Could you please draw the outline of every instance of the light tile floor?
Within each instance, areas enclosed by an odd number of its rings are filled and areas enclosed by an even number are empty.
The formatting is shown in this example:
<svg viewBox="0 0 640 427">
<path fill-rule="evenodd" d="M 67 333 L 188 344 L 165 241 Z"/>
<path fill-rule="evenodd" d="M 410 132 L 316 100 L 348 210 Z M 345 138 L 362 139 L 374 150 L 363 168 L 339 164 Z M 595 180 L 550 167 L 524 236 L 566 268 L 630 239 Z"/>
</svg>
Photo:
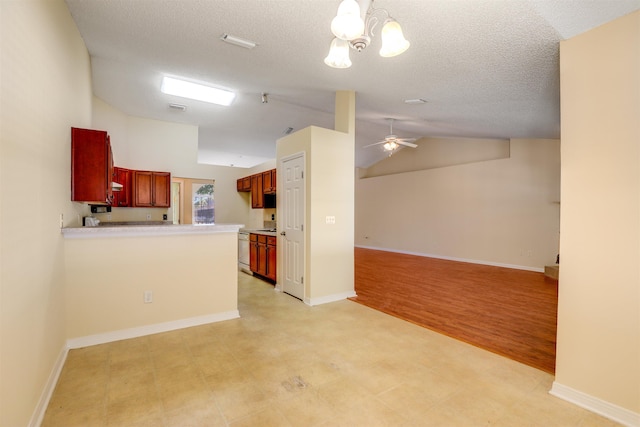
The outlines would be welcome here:
<svg viewBox="0 0 640 427">
<path fill-rule="evenodd" d="M 547 394 L 554 378 L 546 373 L 392 317 L 347 300 L 311 307 L 285 294 L 275 292 L 273 286 L 239 272 L 239 308 L 242 318 L 233 320 L 70 351 L 61 376 L 46 413 L 43 426 L 199 426 L 518 426 L 614 426 L 618 424 Z"/>
</svg>

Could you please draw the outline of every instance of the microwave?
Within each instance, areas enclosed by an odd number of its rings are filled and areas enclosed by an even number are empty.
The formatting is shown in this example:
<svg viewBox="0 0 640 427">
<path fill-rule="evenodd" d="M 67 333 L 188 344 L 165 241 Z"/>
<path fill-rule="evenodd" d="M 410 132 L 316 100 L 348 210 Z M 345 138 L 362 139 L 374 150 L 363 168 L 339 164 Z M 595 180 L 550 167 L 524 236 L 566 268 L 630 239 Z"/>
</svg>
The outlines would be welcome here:
<svg viewBox="0 0 640 427">
<path fill-rule="evenodd" d="M 276 194 L 264 194 L 264 208 L 276 208 Z"/>
</svg>

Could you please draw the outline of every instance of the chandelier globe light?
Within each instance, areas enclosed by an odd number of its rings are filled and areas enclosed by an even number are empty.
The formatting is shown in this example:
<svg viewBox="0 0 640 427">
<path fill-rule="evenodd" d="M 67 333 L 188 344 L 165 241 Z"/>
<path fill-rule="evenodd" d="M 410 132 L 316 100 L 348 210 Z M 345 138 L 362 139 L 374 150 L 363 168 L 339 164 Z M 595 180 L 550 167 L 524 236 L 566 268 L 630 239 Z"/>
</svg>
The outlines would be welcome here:
<svg viewBox="0 0 640 427">
<path fill-rule="evenodd" d="M 336 68 L 349 68 L 352 64 L 352 63 L 349 57 L 349 42 L 345 40 L 340 39 L 336 37 L 332 41 L 330 50 L 328 56 L 324 60 L 325 64 L 331 67 Z"/>
<path fill-rule="evenodd" d="M 339 6 L 337 14 L 333 19 L 331 23 L 331 31 L 336 37 L 342 40 L 351 40 L 359 36 L 364 32 L 365 26 L 363 19 L 361 17 L 361 12 L 359 4 L 354 0 L 343 0 Z"/>
<path fill-rule="evenodd" d="M 373 8 L 373 0 L 342 0 L 338 8 L 337 16 L 332 19 L 331 30 L 336 37 L 331 43 L 329 54 L 324 60 L 327 65 L 336 68 L 347 68 L 351 66 L 351 62 L 349 58 L 349 47 L 360 52 L 370 44 L 374 29 L 379 22 L 383 21 L 383 27 L 381 31 L 382 46 L 379 53 L 382 57 L 391 57 L 401 54 L 409 48 L 410 44 L 404 37 L 400 24 L 392 18 L 387 10 Z"/>
<path fill-rule="evenodd" d="M 408 49 L 411 43 L 405 39 L 401 28 L 398 22 L 393 19 L 388 19 L 384 25 L 381 32 L 382 46 L 379 52 L 380 56 L 385 57 L 391 57 L 399 55 Z"/>
</svg>

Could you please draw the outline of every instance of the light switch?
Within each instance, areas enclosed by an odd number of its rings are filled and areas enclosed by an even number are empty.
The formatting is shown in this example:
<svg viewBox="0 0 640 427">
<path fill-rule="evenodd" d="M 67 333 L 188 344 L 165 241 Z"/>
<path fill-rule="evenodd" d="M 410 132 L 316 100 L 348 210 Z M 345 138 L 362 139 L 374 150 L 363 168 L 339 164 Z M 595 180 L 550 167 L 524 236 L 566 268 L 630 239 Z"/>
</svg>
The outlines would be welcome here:
<svg viewBox="0 0 640 427">
<path fill-rule="evenodd" d="M 336 219 L 335 216 L 326 216 L 325 220 L 326 222 L 326 224 L 332 224 L 332 225 L 336 223 Z"/>
</svg>

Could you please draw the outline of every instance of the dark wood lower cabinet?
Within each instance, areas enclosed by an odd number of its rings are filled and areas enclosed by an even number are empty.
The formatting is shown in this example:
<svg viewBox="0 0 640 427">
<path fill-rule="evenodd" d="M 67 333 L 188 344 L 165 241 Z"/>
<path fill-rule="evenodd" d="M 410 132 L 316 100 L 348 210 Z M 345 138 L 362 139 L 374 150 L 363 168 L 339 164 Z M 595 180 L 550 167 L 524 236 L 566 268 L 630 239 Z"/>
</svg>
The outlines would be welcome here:
<svg viewBox="0 0 640 427">
<path fill-rule="evenodd" d="M 258 234 L 250 234 L 250 270 L 254 273 L 258 271 Z"/>
<path fill-rule="evenodd" d="M 277 256 L 277 241 L 276 237 L 268 236 L 267 240 L 266 253 L 266 264 L 267 266 L 266 277 L 274 281 L 278 280 L 276 274 Z"/>
<path fill-rule="evenodd" d="M 277 248 L 277 241 L 276 237 L 259 234 L 250 234 L 250 268 L 253 273 L 275 282 L 277 278 L 276 274 Z"/>
</svg>

